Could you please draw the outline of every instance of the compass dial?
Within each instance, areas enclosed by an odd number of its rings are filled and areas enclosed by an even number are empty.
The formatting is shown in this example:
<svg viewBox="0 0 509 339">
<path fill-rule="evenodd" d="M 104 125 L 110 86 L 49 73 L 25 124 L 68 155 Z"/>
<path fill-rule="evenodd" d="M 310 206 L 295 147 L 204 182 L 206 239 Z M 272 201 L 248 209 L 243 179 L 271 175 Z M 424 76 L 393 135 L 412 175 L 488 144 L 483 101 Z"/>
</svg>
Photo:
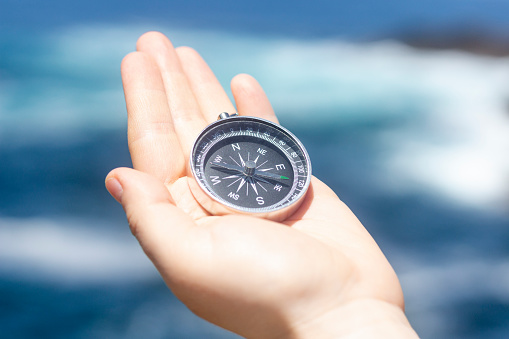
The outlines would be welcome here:
<svg viewBox="0 0 509 339">
<path fill-rule="evenodd" d="M 192 193 L 204 207 L 214 214 L 223 214 L 229 211 L 245 213 L 259 214 L 270 217 L 271 213 L 286 209 L 291 206 L 296 207 L 308 188 L 311 176 L 311 165 L 306 151 L 298 139 L 287 130 L 276 124 L 260 118 L 235 116 L 220 119 L 204 129 L 195 142 L 191 156 L 191 170 L 201 191 L 225 208 L 217 210 L 217 204 L 209 202 L 195 188 Z M 288 210 L 285 215 L 289 215 Z"/>
</svg>

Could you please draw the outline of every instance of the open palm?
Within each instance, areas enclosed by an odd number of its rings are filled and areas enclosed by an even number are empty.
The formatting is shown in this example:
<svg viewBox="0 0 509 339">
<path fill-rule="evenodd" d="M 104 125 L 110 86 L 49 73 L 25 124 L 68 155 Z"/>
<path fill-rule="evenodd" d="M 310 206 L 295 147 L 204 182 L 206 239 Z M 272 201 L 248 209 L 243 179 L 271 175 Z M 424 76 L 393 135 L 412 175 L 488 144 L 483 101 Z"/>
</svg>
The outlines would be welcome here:
<svg viewBox="0 0 509 339">
<path fill-rule="evenodd" d="M 122 74 L 127 106 L 129 146 L 134 169 L 120 168 L 111 172 L 106 179 L 106 187 L 123 205 L 132 231 L 172 291 L 196 314 L 213 323 L 247 337 L 314 337 L 318 333 L 339 331 L 345 335 L 356 331 L 351 322 L 361 316 L 366 318 L 359 323 L 366 327 L 379 322 L 383 314 L 389 314 L 405 325 L 402 292 L 396 275 L 372 238 L 352 213 L 326 185 L 314 177 L 303 203 L 294 214 L 281 223 L 242 215 L 211 216 L 196 202 L 188 186 L 188 159 L 193 141 L 202 129 L 222 112 L 232 112 L 278 121 L 268 100 L 257 81 L 247 75 L 239 75 L 232 80 L 231 86 L 236 105 L 236 110 L 210 69 L 196 51 L 187 47 L 174 48 L 168 39 L 160 33 L 150 32 L 138 39 L 137 51 L 127 55 L 122 64 Z M 366 309 L 375 310 L 372 317 L 365 315 Z"/>
</svg>

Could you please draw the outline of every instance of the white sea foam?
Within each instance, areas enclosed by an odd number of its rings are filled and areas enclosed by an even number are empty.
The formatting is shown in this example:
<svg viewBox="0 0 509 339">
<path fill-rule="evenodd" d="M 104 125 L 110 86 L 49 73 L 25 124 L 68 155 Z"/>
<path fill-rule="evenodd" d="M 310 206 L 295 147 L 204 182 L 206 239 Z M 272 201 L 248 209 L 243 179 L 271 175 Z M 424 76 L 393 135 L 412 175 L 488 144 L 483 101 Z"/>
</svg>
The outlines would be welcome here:
<svg viewBox="0 0 509 339">
<path fill-rule="evenodd" d="M 385 121 L 390 118 L 406 122 L 374 134 L 384 156 L 380 162 L 380 183 L 395 192 L 423 191 L 458 203 L 481 208 L 506 209 L 509 183 L 509 121 L 507 110 L 509 79 L 509 59 L 476 56 L 460 52 L 440 51 L 419 51 L 394 42 L 359 44 L 328 40 L 308 41 L 186 30 L 157 27 L 173 38 L 176 45 L 191 45 L 202 53 L 225 86 L 236 73 L 247 72 L 259 79 L 283 120 L 292 119 L 317 129 L 323 126 Z M 45 51 L 29 57 L 28 63 L 39 70 L 38 74 L 52 74 L 52 77 L 25 76 L 21 82 L 14 79 L 0 80 L 0 139 L 4 145 L 20 142 L 48 142 L 57 137 L 71 140 L 85 130 L 103 128 L 125 129 L 125 116 L 119 74 L 119 64 L 122 56 L 133 49 L 136 38 L 150 27 L 94 26 L 81 26 L 50 34 L 44 39 Z"/>
<path fill-rule="evenodd" d="M 158 275 L 132 236 L 128 236 L 128 232 L 122 224 L 123 232 L 114 232 L 98 227 L 98 220 L 46 219 L 27 219 L 1 218 L 0 223 L 0 273 L 5 274 L 11 274 L 31 280 L 42 281 L 46 280 L 56 283 L 117 283 L 125 280 L 134 281 L 153 279 Z"/>
<path fill-rule="evenodd" d="M 418 56 L 415 61 L 415 67 L 420 68 L 425 75 L 421 81 L 427 85 L 435 100 L 429 103 L 427 109 L 409 125 L 402 128 L 385 131 L 382 135 L 382 139 L 390 151 L 385 165 L 390 175 L 383 173 L 386 181 L 393 189 L 407 191 L 416 188 L 447 197 L 455 202 L 492 210 L 507 210 L 509 193 L 509 142 L 509 116 L 507 106 L 509 95 L 509 59 L 498 59 L 474 56 L 458 53 L 434 52 L 430 57 Z"/>
</svg>

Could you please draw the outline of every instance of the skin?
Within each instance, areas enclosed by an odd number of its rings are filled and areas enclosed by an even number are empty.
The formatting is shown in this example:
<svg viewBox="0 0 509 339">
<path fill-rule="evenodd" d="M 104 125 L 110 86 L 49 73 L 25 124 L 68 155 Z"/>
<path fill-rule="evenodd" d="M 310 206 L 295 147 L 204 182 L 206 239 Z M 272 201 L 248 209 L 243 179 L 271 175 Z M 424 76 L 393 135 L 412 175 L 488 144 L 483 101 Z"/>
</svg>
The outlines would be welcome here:
<svg viewBox="0 0 509 339">
<path fill-rule="evenodd" d="M 132 232 L 173 293 L 197 315 L 219 326 L 249 338 L 400 338 L 417 338 L 405 317 L 403 295 L 397 276 L 373 239 L 351 211 L 325 184 L 314 178 L 303 203 L 294 214 L 281 223 L 242 215 L 212 216 L 197 203 L 188 187 L 188 158 L 194 139 L 205 126 L 216 119 L 219 112 L 235 112 L 278 122 L 269 101 L 256 79 L 244 74 L 236 76 L 231 83 L 236 109 L 208 66 L 196 51 L 188 47 L 175 48 L 162 33 L 149 32 L 139 38 L 136 51 L 126 56 L 122 63 L 122 76 L 128 115 L 128 141 L 134 169 L 120 168 L 113 170 L 106 178 L 106 188 L 123 206 Z"/>
</svg>

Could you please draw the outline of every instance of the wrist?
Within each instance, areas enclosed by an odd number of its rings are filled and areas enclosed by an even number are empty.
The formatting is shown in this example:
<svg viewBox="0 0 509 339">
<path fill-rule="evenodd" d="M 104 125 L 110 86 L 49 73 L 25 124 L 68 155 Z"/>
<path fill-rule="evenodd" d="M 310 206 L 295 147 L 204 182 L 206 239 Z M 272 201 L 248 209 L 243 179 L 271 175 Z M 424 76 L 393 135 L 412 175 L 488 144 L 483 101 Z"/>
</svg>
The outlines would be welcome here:
<svg viewBox="0 0 509 339">
<path fill-rule="evenodd" d="M 358 339 L 367 338 L 413 338 L 418 338 L 418 336 L 409 323 L 402 309 L 395 305 L 379 300 L 364 299 L 351 302 L 339 308 L 330 311 L 316 318 L 303 323 L 297 324 L 292 328 L 292 332 L 284 338 L 298 339 L 317 338 L 323 339 L 336 338 Z"/>
</svg>

